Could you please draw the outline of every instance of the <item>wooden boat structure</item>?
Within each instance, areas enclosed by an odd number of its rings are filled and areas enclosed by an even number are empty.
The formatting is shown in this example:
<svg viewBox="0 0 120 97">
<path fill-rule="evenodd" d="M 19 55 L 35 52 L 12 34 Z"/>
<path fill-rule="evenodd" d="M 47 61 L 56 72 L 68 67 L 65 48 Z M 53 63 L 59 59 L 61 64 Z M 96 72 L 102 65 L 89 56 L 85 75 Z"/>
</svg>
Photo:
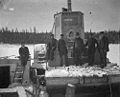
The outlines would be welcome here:
<svg viewBox="0 0 120 97">
<path fill-rule="evenodd" d="M 47 86 L 46 84 L 47 88 L 47 91 L 49 95 L 49 97 L 120 97 L 119 90 L 120 92 L 120 74 L 114 74 L 112 75 L 105 75 L 101 77 L 96 76 L 86 77 L 85 76 L 81 77 L 47 77 L 46 80 Z M 36 83 L 36 82 L 35 78 L 31 78 L 32 82 L 35 83 Z M 32 69 L 31 67 L 31 71 L 34 71 L 34 69 L 38 69 L 33 67 Z M 72 96 L 67 96 L 70 95 Z M 31 74 L 32 76 L 32 73 Z"/>
<path fill-rule="evenodd" d="M 1 59 L 0 62 L 0 97 L 49 97 L 47 96 L 52 97 L 120 97 L 120 74 L 117 74 L 105 75 L 101 77 L 96 76 L 92 76 L 86 77 L 88 76 L 76 77 L 45 77 L 43 73 L 43 76 L 41 73 L 41 63 L 35 60 L 34 63 L 36 66 L 35 65 L 31 65 L 29 61 L 24 72 L 23 81 L 21 84 L 17 83 L 13 83 L 13 79 L 15 72 L 15 71 L 17 64 L 20 64 L 19 60 L 15 59 Z M 58 13 L 54 15 L 55 21 L 53 28 L 52 31 L 55 36 L 56 40 L 60 38 L 60 34 L 64 34 L 66 37 L 66 39 L 68 47 L 68 55 L 69 59 L 72 59 L 71 52 L 72 54 L 72 48 L 71 48 L 73 44 L 73 39 L 76 32 L 80 32 L 81 37 L 84 39 L 84 28 L 83 17 L 83 13 L 81 12 L 72 11 L 71 4 L 71 0 L 68 0 L 68 7 L 67 11 L 63 10 L 63 12 Z M 42 76 L 44 77 L 45 78 L 41 81 L 45 82 L 45 84 L 42 88 L 40 83 Z M 59 63 L 58 61 L 54 61 L 53 64 L 55 65 Z M 40 91 L 44 91 L 44 94 L 46 91 L 46 95 L 41 96 L 43 93 Z M 39 60 L 37 53 L 35 51 L 35 57 L 36 55 Z M 58 53 L 56 51 L 56 57 L 54 58 L 57 58 Z M 68 62 L 72 64 L 72 61 Z M 70 34 L 71 34 L 72 32 L 72 38 Z M 59 27 L 58 25 L 54 25 L 57 24 L 59 24 Z"/>
<path fill-rule="evenodd" d="M 120 97 L 120 74 L 111 74 L 109 75 L 104 75 L 100 77 L 96 76 L 91 76 L 73 77 L 45 77 L 46 86 L 45 87 L 45 92 L 46 90 L 49 96 L 50 97 Z M 0 67 L 1 69 L 0 76 L 2 72 L 2 75 L 5 74 L 0 78 L 0 82 L 4 81 L 2 82 L 4 83 L 0 83 L 0 86 L 4 84 L 4 86 L 0 87 L 0 96 L 3 97 L 8 97 L 11 95 L 14 97 L 42 97 L 40 96 L 35 96 L 38 95 L 40 93 L 40 88 L 37 88 L 40 86 L 39 82 L 41 78 L 41 75 L 43 75 L 43 73 L 41 70 L 41 65 L 42 63 L 47 64 L 42 61 L 37 62 L 32 64 L 37 64 L 31 66 L 29 61 L 26 67 L 22 84 L 17 83 L 13 83 L 13 77 L 15 72 L 16 64 L 19 63 L 19 60 L 8 59 L 4 59 L 0 61 L 1 62 Z M 60 67 L 56 67 L 56 69 L 58 68 Z M 5 75 L 6 73 L 8 75 Z M 67 96 L 70 95 L 72 96 Z M 42 96 L 45 97 L 47 96 Z M 8 69 L 9 67 L 9 71 Z M 39 92 L 37 92 L 38 90 Z M 8 61 L 5 61 L 6 60 Z"/>
</svg>

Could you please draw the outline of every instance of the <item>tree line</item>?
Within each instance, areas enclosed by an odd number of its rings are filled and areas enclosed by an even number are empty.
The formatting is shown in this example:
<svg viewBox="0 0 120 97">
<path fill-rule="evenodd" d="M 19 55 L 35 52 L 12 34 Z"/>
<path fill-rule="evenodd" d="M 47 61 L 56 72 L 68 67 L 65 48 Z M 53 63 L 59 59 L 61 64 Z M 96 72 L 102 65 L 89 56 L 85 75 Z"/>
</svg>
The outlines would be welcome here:
<svg viewBox="0 0 120 97">
<path fill-rule="evenodd" d="M 114 31 L 116 30 L 112 31 L 102 31 L 106 34 L 104 35 L 107 36 L 109 41 L 109 43 L 116 44 L 120 44 L 120 30 L 118 31 Z M 96 33 L 95 32 L 91 32 L 94 36 L 98 37 L 100 32 Z M 88 38 L 90 34 L 91 33 L 87 32 L 85 34 L 85 38 L 88 39 Z"/>
<path fill-rule="evenodd" d="M 45 32 L 37 33 L 36 31 L 32 32 L 26 30 L 22 31 L 18 31 L 17 29 L 13 30 L 9 30 L 8 28 L 4 28 L 0 29 L 0 43 L 4 43 L 15 44 L 20 44 L 21 42 L 25 42 L 27 44 L 34 44 L 43 43 L 47 43 L 49 41 L 50 37 L 50 32 Z M 116 43 L 114 44 L 120 43 L 120 31 L 104 31 L 109 40 L 110 43 Z M 87 40 L 90 34 L 89 32 L 85 32 L 85 37 Z M 97 36 L 99 33 L 91 32 L 92 33 Z"/>
<path fill-rule="evenodd" d="M 18 31 L 17 29 L 15 30 L 1 29 L 0 32 L 0 42 L 3 43 L 15 44 L 19 44 L 23 42 L 27 44 L 34 44 L 43 43 L 47 43 L 47 42 L 50 38 L 50 33 L 47 32 L 43 33 L 44 32 L 40 33 L 35 32 L 37 31 L 31 32 L 30 32 L 26 30 L 22 31 Z"/>
</svg>

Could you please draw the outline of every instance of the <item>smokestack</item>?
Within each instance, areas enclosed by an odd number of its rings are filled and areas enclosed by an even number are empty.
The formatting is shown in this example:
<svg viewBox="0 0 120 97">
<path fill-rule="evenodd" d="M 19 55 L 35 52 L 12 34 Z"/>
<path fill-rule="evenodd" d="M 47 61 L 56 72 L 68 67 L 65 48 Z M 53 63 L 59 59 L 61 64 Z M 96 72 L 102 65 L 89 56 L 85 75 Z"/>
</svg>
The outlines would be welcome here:
<svg viewBox="0 0 120 97">
<path fill-rule="evenodd" d="M 68 0 L 68 12 L 71 12 L 72 10 L 71 4 L 71 0 Z"/>
</svg>

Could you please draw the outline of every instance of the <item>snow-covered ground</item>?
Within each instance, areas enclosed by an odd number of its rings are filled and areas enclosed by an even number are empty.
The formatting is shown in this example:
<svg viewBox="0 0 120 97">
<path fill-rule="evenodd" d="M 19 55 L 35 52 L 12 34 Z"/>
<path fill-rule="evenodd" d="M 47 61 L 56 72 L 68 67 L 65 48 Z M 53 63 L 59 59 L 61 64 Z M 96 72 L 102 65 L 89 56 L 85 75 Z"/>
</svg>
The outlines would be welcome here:
<svg viewBox="0 0 120 97">
<path fill-rule="evenodd" d="M 120 44 L 111 44 L 110 46 L 109 44 L 110 51 L 108 53 L 107 57 L 109 58 L 110 62 L 114 63 L 118 63 L 116 64 L 120 65 Z"/>
</svg>

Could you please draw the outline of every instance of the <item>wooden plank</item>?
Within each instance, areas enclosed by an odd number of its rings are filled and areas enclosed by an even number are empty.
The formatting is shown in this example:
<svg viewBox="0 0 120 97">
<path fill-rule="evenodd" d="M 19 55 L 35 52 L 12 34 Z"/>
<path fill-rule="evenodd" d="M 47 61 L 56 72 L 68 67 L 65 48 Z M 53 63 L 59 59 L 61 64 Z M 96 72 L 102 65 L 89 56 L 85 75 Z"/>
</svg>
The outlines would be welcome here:
<svg viewBox="0 0 120 97">
<path fill-rule="evenodd" d="M 95 83 L 93 84 L 102 83 L 107 83 L 108 82 L 108 78 L 106 77 L 85 77 L 84 82 L 84 84 L 90 84 Z"/>
<path fill-rule="evenodd" d="M 120 75 L 119 74 L 117 75 L 112 75 L 108 76 L 110 82 L 113 83 L 120 83 Z"/>
<path fill-rule="evenodd" d="M 92 85 L 90 86 L 94 85 L 97 85 L 108 84 L 108 80 L 109 81 L 112 83 L 120 83 L 120 75 L 111 75 L 107 76 L 108 75 L 101 77 L 95 77 L 97 76 L 93 77 L 52 77 L 46 78 L 47 82 L 47 85 L 65 85 L 69 83 L 74 84 L 79 84 L 84 86 L 87 85 L 85 86 Z"/>
<path fill-rule="evenodd" d="M 12 92 L 10 93 L 17 92 L 19 96 L 20 97 L 27 97 L 25 90 L 22 86 L 20 86 L 18 87 L 12 88 L 0 89 L 0 93 L 9 93 Z"/>
<path fill-rule="evenodd" d="M 60 77 L 62 78 L 58 77 L 53 77 L 55 78 L 46 78 L 47 82 L 47 85 L 65 85 L 69 83 L 74 84 L 80 83 L 79 82 L 79 78 L 75 77 L 74 78 L 68 77 Z"/>
</svg>

